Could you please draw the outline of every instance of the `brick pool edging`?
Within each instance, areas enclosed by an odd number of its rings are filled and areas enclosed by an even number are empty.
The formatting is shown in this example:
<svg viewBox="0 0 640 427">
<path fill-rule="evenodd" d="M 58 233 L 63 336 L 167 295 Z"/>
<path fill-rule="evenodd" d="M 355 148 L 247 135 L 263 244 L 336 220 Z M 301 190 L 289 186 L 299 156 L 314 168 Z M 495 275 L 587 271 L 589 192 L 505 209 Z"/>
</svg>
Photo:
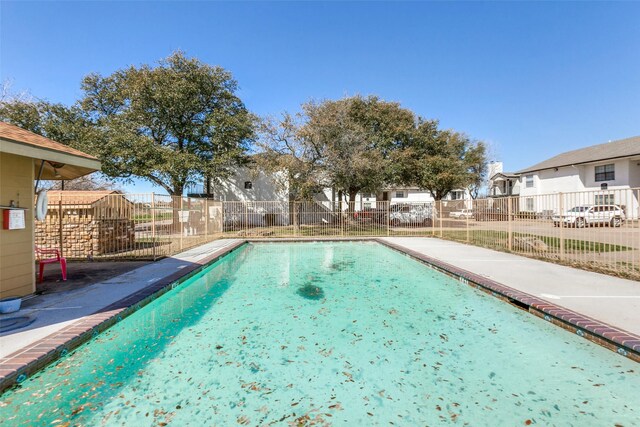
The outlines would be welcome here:
<svg viewBox="0 0 640 427">
<path fill-rule="evenodd" d="M 515 289 L 492 280 L 396 244 L 375 237 L 376 242 L 413 258 L 444 274 L 456 279 L 462 283 L 471 286 L 524 310 L 551 323 L 630 359 L 640 363 L 640 337 L 625 331 L 521 291 Z"/>
<path fill-rule="evenodd" d="M 185 267 L 159 280 L 132 294 L 109 305 L 97 312 L 80 319 L 70 325 L 35 342 L 5 357 L 0 359 L 0 393 L 20 383 L 46 366 L 65 356 L 73 350 L 159 297 L 194 275 L 198 273 L 209 265 L 246 244 L 246 240 L 242 239 L 225 247 L 219 249 L 199 261 L 191 263 Z"/>
</svg>

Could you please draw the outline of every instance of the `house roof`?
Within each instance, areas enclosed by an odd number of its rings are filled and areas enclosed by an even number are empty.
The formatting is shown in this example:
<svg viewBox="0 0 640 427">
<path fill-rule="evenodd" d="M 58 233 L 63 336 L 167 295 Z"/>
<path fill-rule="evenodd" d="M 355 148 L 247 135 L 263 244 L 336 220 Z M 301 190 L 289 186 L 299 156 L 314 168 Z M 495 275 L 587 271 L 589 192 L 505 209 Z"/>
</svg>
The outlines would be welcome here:
<svg viewBox="0 0 640 427">
<path fill-rule="evenodd" d="M 100 163 L 96 157 L 16 126 L 0 121 L 0 152 L 34 158 L 36 178 L 38 177 L 41 163 L 45 161 L 43 169 L 42 179 L 71 179 L 82 176 L 100 169 Z"/>
<path fill-rule="evenodd" d="M 502 176 L 508 179 L 515 179 L 519 177 L 520 176 L 516 173 L 508 172 L 498 172 L 493 175 L 489 178 L 492 180 L 496 177 L 498 176 Z"/>
<path fill-rule="evenodd" d="M 580 149 L 574 150 L 559 154 L 551 158 L 521 170 L 517 173 L 521 174 L 528 172 L 593 162 L 640 155 L 640 136 L 637 136 L 611 142 L 595 145 Z"/>
<path fill-rule="evenodd" d="M 62 201 L 62 205 L 92 205 L 110 195 L 117 195 L 131 204 L 118 190 L 91 190 L 83 191 L 51 190 L 47 192 L 48 201 L 55 206 L 55 201 Z"/>
</svg>

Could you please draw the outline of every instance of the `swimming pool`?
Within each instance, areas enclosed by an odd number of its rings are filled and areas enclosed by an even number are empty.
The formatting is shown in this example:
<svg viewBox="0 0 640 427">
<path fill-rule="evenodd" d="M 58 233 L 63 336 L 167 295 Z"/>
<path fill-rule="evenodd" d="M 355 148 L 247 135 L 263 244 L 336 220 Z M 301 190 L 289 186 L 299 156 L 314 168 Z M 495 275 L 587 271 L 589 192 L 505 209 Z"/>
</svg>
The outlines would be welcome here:
<svg viewBox="0 0 640 427">
<path fill-rule="evenodd" d="M 0 418 L 7 425 L 163 425 L 219 425 L 224 424 L 259 425 L 297 423 L 304 425 L 432 424 L 443 423 L 509 425 L 541 424 L 546 425 L 631 425 L 639 419 L 637 391 L 640 386 L 638 365 L 431 269 L 409 257 L 372 242 L 335 242 L 327 243 L 250 243 L 220 260 L 1 397 Z"/>
</svg>

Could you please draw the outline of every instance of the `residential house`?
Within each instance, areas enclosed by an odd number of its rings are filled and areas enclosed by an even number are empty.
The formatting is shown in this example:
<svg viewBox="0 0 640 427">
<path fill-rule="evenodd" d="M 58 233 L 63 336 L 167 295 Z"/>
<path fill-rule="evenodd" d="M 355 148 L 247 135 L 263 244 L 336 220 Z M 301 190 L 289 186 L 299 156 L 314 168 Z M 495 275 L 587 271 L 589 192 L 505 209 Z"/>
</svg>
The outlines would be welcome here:
<svg viewBox="0 0 640 427">
<path fill-rule="evenodd" d="M 520 210 L 536 212 L 566 210 L 578 205 L 601 204 L 616 204 L 624 206 L 628 217 L 638 218 L 638 191 L 630 190 L 640 188 L 640 136 L 638 136 L 565 152 L 518 171 L 519 181 Z M 562 199 L 557 196 L 558 192 L 566 195 Z M 572 194 L 578 192 L 589 192 L 578 194 Z"/>
<path fill-rule="evenodd" d="M 189 195 L 205 196 L 216 200 L 228 202 L 224 204 L 224 216 L 226 225 L 240 226 L 246 223 L 253 226 L 286 225 L 293 223 L 293 212 L 294 206 L 290 203 L 292 199 L 289 190 L 288 178 L 284 172 L 268 173 L 253 164 L 236 167 L 231 175 L 224 179 L 212 180 L 207 191 Z M 298 219 L 303 223 L 331 222 L 334 218 L 334 213 L 338 208 L 332 202 L 332 193 L 329 188 L 315 195 L 313 202 L 298 203 L 296 207 L 298 211 Z"/>
<path fill-rule="evenodd" d="M 520 176 L 516 173 L 503 171 L 503 162 L 491 162 L 489 165 L 489 189 L 488 196 L 493 198 L 498 197 L 502 197 L 518 195 L 520 190 Z"/>
</svg>

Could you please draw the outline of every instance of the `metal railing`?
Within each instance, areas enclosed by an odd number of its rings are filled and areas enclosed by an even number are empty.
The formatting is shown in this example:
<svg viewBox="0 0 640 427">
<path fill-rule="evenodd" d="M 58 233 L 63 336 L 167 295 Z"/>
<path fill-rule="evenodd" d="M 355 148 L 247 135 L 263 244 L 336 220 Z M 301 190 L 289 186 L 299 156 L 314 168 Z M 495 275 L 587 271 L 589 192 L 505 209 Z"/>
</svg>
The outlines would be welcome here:
<svg viewBox="0 0 640 427">
<path fill-rule="evenodd" d="M 165 196 L 154 194 L 112 194 L 96 200 L 63 195 L 50 201 L 46 221 L 36 222 L 36 245 L 61 248 L 64 256 L 73 259 L 158 259 L 218 238 L 345 237 L 433 236 L 638 279 L 640 275 L 640 189 L 610 190 L 479 199 L 398 203 L 385 201 L 352 203 L 324 201 L 291 202 L 285 201 L 217 201 L 199 198 Z"/>
<path fill-rule="evenodd" d="M 156 259 L 172 255 L 189 248 L 218 238 L 221 230 L 222 203 L 207 199 L 151 194 L 113 194 L 103 195 L 95 193 L 61 192 L 49 200 L 47 214 L 43 221 L 35 221 L 35 242 L 37 246 L 60 249 L 63 256 L 72 259 Z"/>
</svg>

